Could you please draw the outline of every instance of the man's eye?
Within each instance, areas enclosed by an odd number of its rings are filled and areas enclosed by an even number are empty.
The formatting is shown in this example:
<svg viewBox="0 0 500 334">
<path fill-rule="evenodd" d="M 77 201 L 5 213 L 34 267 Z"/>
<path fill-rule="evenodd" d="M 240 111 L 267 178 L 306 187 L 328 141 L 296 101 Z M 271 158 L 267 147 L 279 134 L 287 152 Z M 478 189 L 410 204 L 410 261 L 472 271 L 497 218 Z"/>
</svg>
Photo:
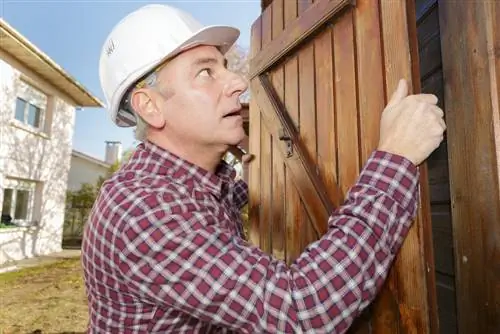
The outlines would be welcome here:
<svg viewBox="0 0 500 334">
<path fill-rule="evenodd" d="M 212 73 L 210 69 L 206 68 L 208 69 L 204 69 L 198 74 L 201 76 L 211 76 Z"/>
</svg>

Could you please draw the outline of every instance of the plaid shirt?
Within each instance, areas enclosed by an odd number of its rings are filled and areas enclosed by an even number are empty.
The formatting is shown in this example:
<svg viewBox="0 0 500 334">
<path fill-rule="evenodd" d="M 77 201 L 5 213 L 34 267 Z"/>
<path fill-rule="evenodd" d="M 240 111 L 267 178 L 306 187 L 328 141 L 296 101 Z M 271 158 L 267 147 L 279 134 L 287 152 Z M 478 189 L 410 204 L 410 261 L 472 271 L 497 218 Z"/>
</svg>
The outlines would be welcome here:
<svg viewBox="0 0 500 334">
<path fill-rule="evenodd" d="M 247 243 L 242 236 L 240 209 L 247 201 L 246 184 L 234 181 L 235 172 L 223 164 L 216 174 L 209 173 L 150 143 L 144 143 L 139 146 L 127 164 L 103 185 L 85 230 L 82 257 L 90 314 L 89 333 L 344 333 L 354 319 L 374 298 L 387 275 L 389 268 L 407 233 L 417 209 L 418 169 L 404 158 L 377 151 L 371 155 L 357 182 L 349 192 L 345 203 L 329 220 L 329 231 L 319 240 L 311 244 L 294 263 L 289 266 Z"/>
</svg>

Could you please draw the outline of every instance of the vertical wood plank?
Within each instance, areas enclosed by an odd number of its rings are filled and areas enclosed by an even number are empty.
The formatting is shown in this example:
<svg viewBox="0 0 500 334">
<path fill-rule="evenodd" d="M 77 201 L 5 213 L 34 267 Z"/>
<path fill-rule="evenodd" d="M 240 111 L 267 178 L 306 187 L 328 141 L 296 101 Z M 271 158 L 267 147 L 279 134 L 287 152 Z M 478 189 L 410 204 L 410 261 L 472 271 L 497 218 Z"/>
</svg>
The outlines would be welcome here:
<svg viewBox="0 0 500 334">
<path fill-rule="evenodd" d="M 420 164 L 420 206 L 418 210 L 417 225 L 421 238 L 417 240 L 421 257 L 417 259 L 423 276 L 421 277 L 424 295 L 422 299 L 416 302 L 425 303 L 428 312 L 415 315 L 424 317 L 424 323 L 429 333 L 439 333 L 437 294 L 436 289 L 435 266 L 433 245 L 431 206 L 431 198 L 429 186 L 428 162 Z M 406 5 L 408 36 L 411 64 L 411 75 L 414 93 L 421 93 L 421 73 L 420 69 L 417 27 L 417 22 L 416 5 L 415 0 L 406 0 Z M 422 327 L 416 329 L 422 331 Z"/>
<path fill-rule="evenodd" d="M 300 215 L 301 209 L 301 201 L 293 179 L 290 173 L 286 172 L 285 178 L 286 188 L 286 232 L 286 255 L 287 263 L 292 263 L 300 254 L 299 242 L 302 228 L 304 221 Z M 285 62 L 284 66 L 285 88 L 285 108 L 298 129 L 299 115 L 299 91 L 298 84 L 299 80 L 298 65 L 298 60 L 296 54 Z M 287 9 L 292 1 L 285 1 Z"/>
<path fill-rule="evenodd" d="M 285 198 L 286 195 L 285 190 L 285 166 L 280 152 L 277 146 L 281 144 L 274 137 L 272 144 L 273 145 L 272 168 L 272 215 L 271 236 L 272 254 L 279 259 L 285 259 L 285 207 L 286 203 Z"/>
<path fill-rule="evenodd" d="M 269 5 L 264 11 L 261 15 L 262 19 L 262 48 L 265 48 L 267 44 L 271 42 L 273 37 L 272 32 L 272 5 Z"/>
<path fill-rule="evenodd" d="M 286 0 L 274 0 L 272 4 L 272 38 L 274 39 L 280 35 L 283 31 L 284 27 L 284 1 Z"/>
<path fill-rule="evenodd" d="M 307 211 L 304 201 L 300 201 L 300 209 L 299 213 L 300 221 L 300 238 L 299 249 L 302 253 L 308 245 L 312 242 L 316 240 L 316 235 L 312 224 L 311 219 Z"/>
<path fill-rule="evenodd" d="M 286 233 L 286 261 L 289 265 L 300 255 L 301 251 L 299 247 L 301 225 L 305 224 L 300 214 L 301 204 L 300 197 L 297 191 L 291 174 L 285 171 L 286 197 L 285 217 Z M 298 70 L 298 60 L 296 55 L 292 55 L 289 59 L 285 60 L 284 68 L 285 88 L 285 107 L 297 128 L 299 123 L 298 84 L 299 79 Z M 286 27 L 297 18 L 298 11 L 297 10 L 298 2 L 294 1 L 284 0 L 284 27 Z"/>
<path fill-rule="evenodd" d="M 499 30 L 500 12 L 500 4 L 496 1 L 473 1 L 459 2 L 445 1 L 440 3 L 440 22 L 442 38 L 443 74 L 445 85 L 445 103 L 447 107 L 447 129 L 449 157 L 449 165 L 455 257 L 458 333 L 500 333 L 500 201 L 498 173 L 499 148 L 495 136 L 499 133 L 497 128 L 499 90 L 498 85 L 500 58 L 500 34 Z M 463 22 L 473 22 L 472 26 Z"/>
<path fill-rule="evenodd" d="M 307 9 L 313 2 L 312 0 L 297 0 L 298 2 L 298 13 L 299 15 Z"/>
<path fill-rule="evenodd" d="M 336 22 L 333 29 L 333 35 L 335 67 L 335 93 L 337 125 L 337 139 L 338 161 L 339 166 L 338 183 L 343 198 L 348 190 L 354 183 L 359 174 L 358 119 L 357 111 L 356 78 L 353 27 L 353 12 L 350 11 L 343 14 Z"/>
<path fill-rule="evenodd" d="M 284 66 L 285 74 L 284 74 L 286 82 L 285 87 L 285 106 L 287 111 L 294 123 L 297 129 L 299 128 L 299 86 L 298 63 L 298 59 L 297 55 L 293 55 L 289 60 L 287 60 Z"/>
<path fill-rule="evenodd" d="M 490 78 L 492 94 L 493 122 L 494 133 L 497 161 L 497 174 L 499 178 L 499 185 L 500 183 L 500 50 L 500 5 L 492 3 L 486 3 L 485 7 L 487 27 L 486 26 L 488 56 L 490 72 Z"/>
<path fill-rule="evenodd" d="M 286 190 L 286 205 L 285 209 L 286 231 L 286 262 L 290 264 L 301 254 L 300 241 L 301 230 L 304 223 L 304 219 L 301 215 L 301 201 L 292 177 L 286 170 L 285 178 Z"/>
<path fill-rule="evenodd" d="M 400 40 L 407 36 L 407 28 L 405 22 L 402 18 L 407 16 L 405 14 L 401 17 L 396 16 L 401 13 L 401 1 L 396 4 L 388 4 L 380 0 L 381 21 L 381 25 L 383 36 L 384 48 L 383 52 L 385 60 L 384 64 L 386 79 L 385 87 L 386 101 L 394 90 L 400 78 L 404 77 L 408 82 L 410 92 L 412 88 L 410 65 L 409 61 L 406 63 L 397 62 L 393 65 L 391 56 L 395 51 L 409 54 L 409 48 L 407 42 Z M 374 333 L 398 332 L 401 327 L 401 315 L 397 299 L 397 288 L 403 288 L 398 285 L 398 277 L 397 272 L 402 269 L 397 259 L 387 279 L 387 283 L 379 295 L 379 304 L 374 309 L 372 323 Z M 412 274 L 420 274 L 412 268 Z M 396 29 L 402 29 L 402 32 L 396 32 Z M 410 243 L 414 246 L 414 241 L 410 239 Z M 391 67 L 399 66 L 395 69 Z"/>
<path fill-rule="evenodd" d="M 315 52 L 315 74 L 317 126 L 317 159 L 322 179 L 326 186 L 330 198 L 335 206 L 340 204 L 333 202 L 335 198 L 339 198 L 339 194 L 333 194 L 338 177 L 337 172 L 337 159 L 335 147 L 336 147 L 336 127 L 335 110 L 334 87 L 333 51 L 332 38 L 332 32 L 331 28 L 326 28 L 315 40 L 314 44 Z"/>
<path fill-rule="evenodd" d="M 297 15 L 297 5 L 298 5 L 297 1 L 290 0 L 286 0 L 285 2 L 284 0 L 284 24 L 285 28 L 294 20 L 296 19 Z"/>
<path fill-rule="evenodd" d="M 316 141 L 316 117 L 315 94 L 315 87 L 314 52 L 314 43 L 308 43 L 299 52 L 299 71 L 300 75 L 299 90 L 299 104 L 300 116 L 299 118 L 300 138 L 304 144 L 313 164 L 316 163 L 317 154 Z"/>
<path fill-rule="evenodd" d="M 264 252 L 271 253 L 272 251 L 271 235 L 272 227 L 272 205 L 272 153 L 272 137 L 271 133 L 262 120 L 261 122 L 261 131 L 260 135 L 261 139 L 261 181 L 260 185 L 261 189 L 261 203 L 260 240 L 261 248 Z M 262 14 L 262 48 L 265 48 L 272 40 L 272 4 L 266 8 Z"/>
<path fill-rule="evenodd" d="M 355 45 L 357 80 L 357 86 L 359 139 L 359 153 L 360 165 L 364 165 L 370 155 L 377 147 L 379 138 L 380 120 L 381 113 L 385 105 L 384 96 L 384 89 L 375 88 L 384 86 L 383 66 L 382 47 L 379 17 L 379 4 L 371 0 L 358 0 L 354 9 Z M 372 308 L 377 306 L 376 302 L 371 305 L 353 325 L 350 332 L 358 334 L 371 333 L 371 324 Z M 390 327 L 386 328 L 387 333 L 391 333 Z M 383 303 L 378 307 L 383 307 Z"/>
<path fill-rule="evenodd" d="M 358 0 L 356 5 L 354 17 L 355 21 L 356 33 L 357 75 L 359 122 L 361 165 L 367 161 L 368 157 L 378 145 L 381 114 L 385 106 L 384 93 L 384 89 L 377 89 L 374 87 L 383 87 L 384 83 L 382 50 L 379 19 L 379 5 L 371 0 Z"/>
<path fill-rule="evenodd" d="M 314 43 L 309 41 L 298 53 L 299 79 L 300 77 L 299 90 L 299 110 L 300 115 L 299 120 L 299 135 L 313 164 L 316 164 L 317 158 L 317 142 L 316 119 L 315 79 Z M 300 231 L 301 235 L 301 241 L 300 250 L 303 251 L 308 244 L 316 240 L 316 233 L 313 225 L 303 203 L 306 199 L 302 198 L 302 203 L 301 216 L 304 225 Z"/>
<path fill-rule="evenodd" d="M 261 159 L 260 148 L 261 116 L 258 104 L 256 103 L 255 99 L 250 99 L 249 106 L 249 150 L 254 156 L 254 161 L 249 165 L 248 170 L 249 175 L 248 179 L 249 185 L 249 208 L 248 212 L 249 220 L 249 242 L 260 247 L 260 198 L 261 194 L 260 179 Z M 250 57 L 253 58 L 261 50 L 262 30 L 262 23 L 260 15 L 252 25 L 251 32 L 251 42 Z"/>
<path fill-rule="evenodd" d="M 272 168 L 272 202 L 273 204 L 272 211 L 271 234 L 272 254 L 280 259 L 285 259 L 285 188 L 285 166 L 280 152 L 277 146 L 283 144 L 278 141 L 278 138 L 274 134 L 272 145 L 273 145 Z M 274 0 L 272 4 L 272 35 L 273 39 L 281 34 L 284 27 L 283 0 Z M 278 65 L 278 68 L 272 71 L 271 76 L 271 81 L 277 93 L 280 100 L 284 103 L 284 69 L 282 65 Z"/>
<path fill-rule="evenodd" d="M 403 245 L 393 266 L 385 289 L 380 296 L 381 304 L 375 310 L 373 318 L 373 328 L 375 333 L 384 333 L 396 330 L 402 333 L 426 333 L 430 332 L 428 288 L 426 278 L 427 269 L 423 251 L 424 244 L 423 225 L 430 227 L 427 182 L 425 172 L 420 179 L 421 192 L 419 213 Z M 410 55 L 411 51 L 410 45 L 416 42 L 416 36 L 410 36 L 408 28 L 407 5 L 404 1 L 380 1 L 380 5 L 384 50 L 385 84 L 386 102 L 395 89 L 399 80 L 404 77 L 408 82 L 410 92 L 414 91 L 413 75 L 412 70 L 415 59 L 408 57 L 402 57 L 401 54 Z M 384 322 L 383 319 L 392 319 Z M 432 247 L 431 244 L 424 247 Z"/>
<path fill-rule="evenodd" d="M 272 202 L 272 153 L 273 155 L 272 146 L 272 137 L 269 130 L 265 124 L 265 122 L 261 122 L 261 130 L 260 137 L 261 145 L 260 149 L 261 157 L 261 176 L 260 180 L 261 194 L 261 203 L 260 214 L 261 218 L 260 223 L 260 246 L 263 251 L 271 254 L 272 250 L 271 235 L 272 217 L 273 219 L 272 210 L 273 203 Z"/>
</svg>

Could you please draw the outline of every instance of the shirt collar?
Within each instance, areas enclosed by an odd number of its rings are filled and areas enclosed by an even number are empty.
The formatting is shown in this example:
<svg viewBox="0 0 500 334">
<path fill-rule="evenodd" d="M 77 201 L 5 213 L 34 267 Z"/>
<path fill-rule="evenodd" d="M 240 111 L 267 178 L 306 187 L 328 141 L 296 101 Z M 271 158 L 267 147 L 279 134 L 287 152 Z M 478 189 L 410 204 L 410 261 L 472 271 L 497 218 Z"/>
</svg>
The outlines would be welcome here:
<svg viewBox="0 0 500 334">
<path fill-rule="evenodd" d="M 222 160 L 218 166 L 215 173 L 210 172 L 192 163 L 149 141 L 145 141 L 137 146 L 136 152 L 130 159 L 132 164 L 139 163 L 143 170 L 159 175 L 169 176 L 177 182 L 192 188 L 196 183 L 206 188 L 219 199 L 224 189 L 225 185 L 232 183 L 236 175 L 234 168 Z"/>
</svg>

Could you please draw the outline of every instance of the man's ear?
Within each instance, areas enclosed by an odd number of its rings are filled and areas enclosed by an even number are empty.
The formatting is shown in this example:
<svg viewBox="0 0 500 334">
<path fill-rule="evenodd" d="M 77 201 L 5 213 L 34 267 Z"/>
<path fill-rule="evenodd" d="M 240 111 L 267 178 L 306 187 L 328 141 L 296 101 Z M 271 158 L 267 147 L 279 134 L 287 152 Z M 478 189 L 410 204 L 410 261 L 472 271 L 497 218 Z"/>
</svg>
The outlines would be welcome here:
<svg viewBox="0 0 500 334">
<path fill-rule="evenodd" d="M 147 123 L 152 127 L 159 129 L 163 128 L 165 124 L 165 119 L 162 111 L 155 102 L 154 97 L 151 92 L 146 89 L 139 89 L 134 91 L 131 95 L 131 99 L 130 103 L 135 112 Z"/>
</svg>

